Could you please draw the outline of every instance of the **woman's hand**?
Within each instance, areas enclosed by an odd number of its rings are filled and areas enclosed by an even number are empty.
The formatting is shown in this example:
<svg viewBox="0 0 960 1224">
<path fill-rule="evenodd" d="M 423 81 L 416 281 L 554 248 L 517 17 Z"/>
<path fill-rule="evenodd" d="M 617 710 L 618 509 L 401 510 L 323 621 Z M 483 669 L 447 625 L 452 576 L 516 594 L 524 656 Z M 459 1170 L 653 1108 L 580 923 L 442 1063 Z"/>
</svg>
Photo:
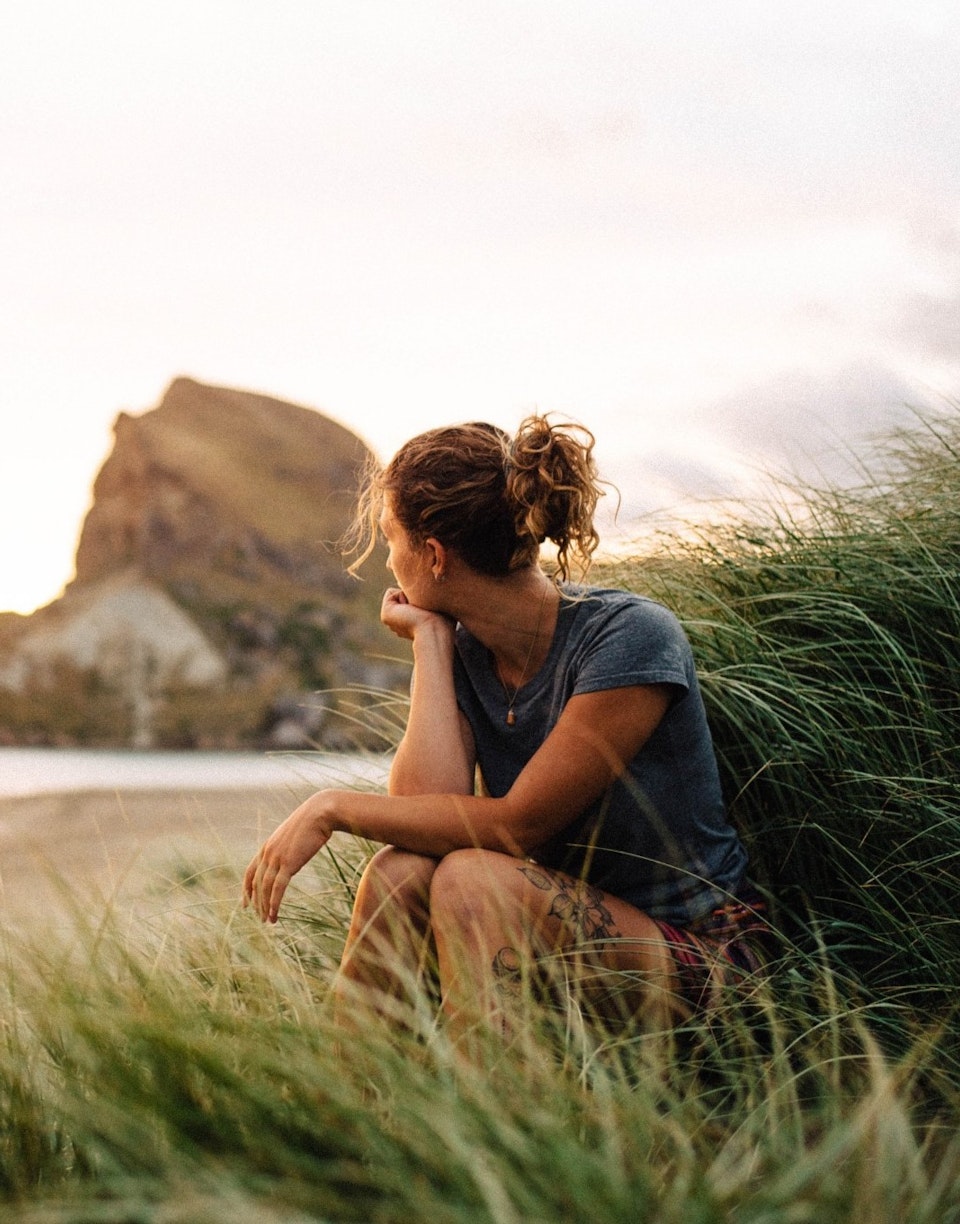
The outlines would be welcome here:
<svg viewBox="0 0 960 1224">
<path fill-rule="evenodd" d="M 450 623 L 442 614 L 424 609 L 410 603 L 406 596 L 400 588 L 392 587 L 386 590 L 381 605 L 381 622 L 399 637 L 412 640 L 419 629 L 434 621 Z"/>
<path fill-rule="evenodd" d="M 334 792 L 319 791 L 301 804 L 275 831 L 255 855 L 245 872 L 242 897 L 244 907 L 251 904 L 262 921 L 276 922 L 280 905 L 290 880 L 327 842 L 333 830 L 331 802 Z"/>
</svg>

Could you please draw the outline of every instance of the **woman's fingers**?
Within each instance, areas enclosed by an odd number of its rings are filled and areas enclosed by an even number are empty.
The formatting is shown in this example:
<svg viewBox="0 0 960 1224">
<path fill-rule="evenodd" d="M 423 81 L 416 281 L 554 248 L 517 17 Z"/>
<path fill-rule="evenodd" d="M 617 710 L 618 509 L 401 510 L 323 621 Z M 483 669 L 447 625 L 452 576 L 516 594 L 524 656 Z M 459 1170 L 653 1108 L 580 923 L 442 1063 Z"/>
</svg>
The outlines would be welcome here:
<svg viewBox="0 0 960 1224">
<path fill-rule="evenodd" d="M 249 864 L 245 872 L 242 887 L 242 903 L 244 908 L 252 905 L 259 917 L 264 918 L 261 905 L 262 887 L 262 880 L 264 869 L 264 853 L 265 847 L 261 847 Z"/>
<path fill-rule="evenodd" d="M 400 588 L 389 588 L 384 595 L 381 605 L 381 622 L 400 638 L 412 639 L 423 626 L 437 619 L 445 619 L 440 613 L 412 604 Z"/>
<path fill-rule="evenodd" d="M 246 908 L 251 902 L 253 895 L 254 878 L 259 858 L 259 852 L 251 861 L 246 870 L 243 877 L 241 898 L 243 907 Z"/>
<path fill-rule="evenodd" d="M 329 828 L 315 818 L 313 801 L 309 799 L 281 825 L 260 849 L 248 866 L 243 879 L 242 899 L 245 906 L 251 904 L 262 921 L 276 922 L 281 902 L 292 878 L 326 843 L 329 837 Z M 322 798 L 318 793 L 313 800 Z"/>
<path fill-rule="evenodd" d="M 249 885 L 245 882 L 245 894 L 261 921 L 268 922 L 276 922 L 282 898 L 292 875 L 282 868 L 281 864 L 268 857 L 264 847 L 248 868 Z"/>
<path fill-rule="evenodd" d="M 245 875 L 243 890 L 243 906 L 252 905 L 261 921 L 276 923 L 281 902 L 291 879 L 292 875 L 278 864 L 273 863 L 258 855 L 251 863 Z"/>
<path fill-rule="evenodd" d="M 290 874 L 278 869 L 269 885 L 269 895 L 265 884 L 263 892 L 264 899 L 263 911 L 261 915 L 263 921 L 276 923 L 281 903 L 291 878 Z"/>
</svg>

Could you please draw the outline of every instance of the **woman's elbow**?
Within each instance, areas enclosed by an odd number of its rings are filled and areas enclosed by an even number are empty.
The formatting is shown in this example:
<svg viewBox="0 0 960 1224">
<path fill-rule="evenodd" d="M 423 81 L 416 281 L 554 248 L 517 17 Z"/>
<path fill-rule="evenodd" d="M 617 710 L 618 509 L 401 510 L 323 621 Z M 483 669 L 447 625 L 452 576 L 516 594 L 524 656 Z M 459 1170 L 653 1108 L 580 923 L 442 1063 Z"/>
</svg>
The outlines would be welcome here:
<svg viewBox="0 0 960 1224">
<path fill-rule="evenodd" d="M 387 790 L 388 795 L 407 797 L 444 794 L 463 795 L 473 795 L 473 782 L 466 774 L 453 771 L 427 771 L 399 770 L 394 768 L 388 777 Z"/>
<path fill-rule="evenodd" d="M 526 858 L 548 838 L 549 834 L 544 832 L 543 821 L 535 815 L 518 809 L 507 798 L 497 801 L 502 807 L 491 827 L 497 844 L 494 848 L 499 849 L 516 857 Z"/>
</svg>

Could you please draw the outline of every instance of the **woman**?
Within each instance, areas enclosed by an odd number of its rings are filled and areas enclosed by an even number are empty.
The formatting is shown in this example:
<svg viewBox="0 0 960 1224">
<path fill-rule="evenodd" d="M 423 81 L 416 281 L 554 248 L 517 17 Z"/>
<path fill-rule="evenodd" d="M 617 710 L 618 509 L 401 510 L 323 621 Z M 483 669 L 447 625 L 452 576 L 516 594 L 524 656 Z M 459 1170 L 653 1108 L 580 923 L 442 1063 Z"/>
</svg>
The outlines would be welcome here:
<svg viewBox="0 0 960 1224">
<path fill-rule="evenodd" d="M 339 999 L 387 1009 L 432 967 L 455 1034 L 486 1023 L 504 1028 L 518 986 L 560 964 L 565 979 L 578 978 L 578 997 L 597 1015 L 629 1015 L 657 1027 L 708 1003 L 714 987 L 760 967 L 767 933 L 760 900 L 745 881 L 746 855 L 724 812 L 714 755 L 688 643 L 675 617 L 658 603 L 625 592 L 573 586 L 568 580 L 572 560 L 585 570 L 598 541 L 592 518 L 600 494 L 589 431 L 535 416 L 523 421 L 514 439 L 489 424 L 472 424 L 430 431 L 409 441 L 366 489 L 364 521 L 379 522 L 396 584 L 383 597 L 382 620 L 395 634 L 412 642 L 414 664 L 409 719 L 391 770 L 387 796 L 325 789 L 302 804 L 260 849 L 245 874 L 244 897 L 265 921 L 275 922 L 289 879 L 339 830 L 386 844 L 369 862 L 359 887 L 338 981 Z M 557 579 L 540 568 L 540 545 L 549 539 L 557 548 Z"/>
</svg>

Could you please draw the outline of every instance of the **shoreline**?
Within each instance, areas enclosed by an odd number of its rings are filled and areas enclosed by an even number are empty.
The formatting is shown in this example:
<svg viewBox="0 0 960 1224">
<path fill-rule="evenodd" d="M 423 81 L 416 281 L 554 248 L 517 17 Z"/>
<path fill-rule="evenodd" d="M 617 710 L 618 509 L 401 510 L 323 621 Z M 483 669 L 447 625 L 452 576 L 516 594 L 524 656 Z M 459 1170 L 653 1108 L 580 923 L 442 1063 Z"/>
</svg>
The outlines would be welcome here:
<svg viewBox="0 0 960 1224">
<path fill-rule="evenodd" d="M 65 918 L 72 910 L 90 917 L 99 909 L 118 904 L 135 906 L 146 895 L 170 890 L 177 877 L 178 865 L 219 872 L 234 891 L 239 885 L 240 875 L 261 842 L 314 788 L 305 783 L 297 788 L 287 784 L 250 787 L 66 791 L 0 798 L 0 900 L 4 927 L 34 926 L 38 921 Z"/>
<path fill-rule="evenodd" d="M 169 791 L 267 790 L 285 785 L 298 792 L 302 786 L 347 786 L 362 783 L 378 785 L 385 782 L 391 760 L 387 754 L 328 752 L 314 750 L 273 752 L 192 750 L 13 747 L 0 746 L 0 800 L 58 793 Z"/>
</svg>

